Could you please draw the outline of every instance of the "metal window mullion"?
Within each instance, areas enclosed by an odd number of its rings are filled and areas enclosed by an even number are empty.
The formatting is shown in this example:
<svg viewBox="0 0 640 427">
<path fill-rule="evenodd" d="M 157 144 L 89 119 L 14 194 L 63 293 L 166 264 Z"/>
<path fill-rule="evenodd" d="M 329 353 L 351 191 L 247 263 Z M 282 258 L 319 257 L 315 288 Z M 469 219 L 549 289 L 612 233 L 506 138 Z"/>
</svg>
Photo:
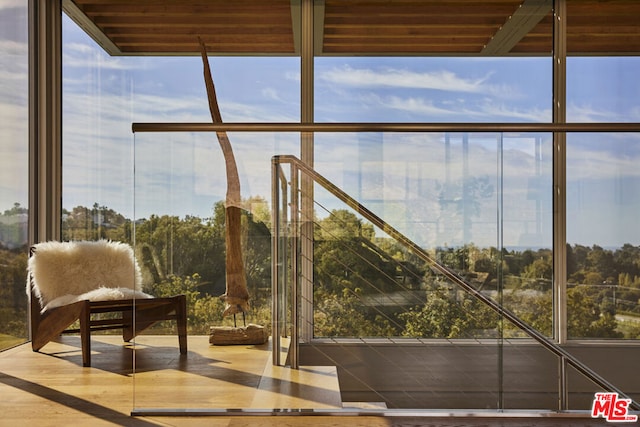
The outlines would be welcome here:
<svg viewBox="0 0 640 427">
<path fill-rule="evenodd" d="M 559 345 L 567 342 L 567 280 L 566 245 L 566 132 L 554 132 L 553 137 L 553 245 L 553 315 L 554 337 Z M 566 0 L 554 0 L 553 30 L 553 124 L 566 124 L 566 60 L 567 56 L 566 43 Z M 568 409 L 568 391 L 566 361 L 564 357 L 560 357 L 558 363 L 558 410 L 563 411 Z"/>
<path fill-rule="evenodd" d="M 554 337 L 561 344 L 565 343 L 567 338 L 566 285 L 566 132 L 554 132 L 553 145 L 553 186 L 554 192 L 553 201 L 554 205 L 553 226 L 554 267 Z M 566 0 L 555 0 L 553 36 L 554 42 L 553 67 L 553 124 L 566 124 Z"/>
<path fill-rule="evenodd" d="M 61 6 L 59 1 L 41 0 L 30 0 L 29 5 L 29 92 L 29 121 L 29 244 L 50 240 L 59 240 L 61 236 L 62 162 L 62 46 L 62 31 Z"/>
</svg>

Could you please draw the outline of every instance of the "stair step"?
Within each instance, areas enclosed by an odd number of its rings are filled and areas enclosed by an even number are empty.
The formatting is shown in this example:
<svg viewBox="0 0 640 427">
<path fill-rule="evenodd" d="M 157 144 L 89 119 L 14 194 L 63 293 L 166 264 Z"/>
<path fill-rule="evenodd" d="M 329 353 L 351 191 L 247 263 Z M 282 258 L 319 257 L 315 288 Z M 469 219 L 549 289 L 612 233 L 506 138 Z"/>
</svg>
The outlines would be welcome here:
<svg viewBox="0 0 640 427">
<path fill-rule="evenodd" d="M 269 361 L 265 367 L 263 374 L 255 394 L 251 407 L 257 409 L 287 408 L 292 409 L 323 409 L 342 408 L 342 403 L 336 367 L 329 366 L 303 366 L 296 370 L 288 367 L 275 366 Z"/>
<path fill-rule="evenodd" d="M 387 406 L 385 402 L 343 402 L 342 404 L 343 408 L 348 409 L 387 409 Z"/>
</svg>

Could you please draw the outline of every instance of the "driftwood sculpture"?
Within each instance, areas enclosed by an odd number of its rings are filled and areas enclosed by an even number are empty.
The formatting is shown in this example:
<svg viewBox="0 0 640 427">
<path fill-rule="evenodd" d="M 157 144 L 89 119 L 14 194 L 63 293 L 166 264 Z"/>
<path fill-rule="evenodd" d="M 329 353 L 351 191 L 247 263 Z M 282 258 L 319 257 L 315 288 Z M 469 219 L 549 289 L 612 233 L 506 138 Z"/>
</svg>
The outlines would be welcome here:
<svg viewBox="0 0 640 427">
<path fill-rule="evenodd" d="M 240 313 L 246 313 L 249 309 L 249 299 L 241 245 L 241 212 L 242 208 L 241 201 L 240 182 L 232 147 L 225 131 L 217 131 L 216 135 L 224 156 L 226 170 L 227 188 L 225 204 L 225 211 L 226 233 L 225 237 L 226 253 L 225 263 L 226 269 L 226 293 L 221 297 L 225 302 L 225 309 L 222 316 L 233 315 Z M 204 75 L 210 111 L 213 123 L 222 123 L 222 119 L 216 96 L 215 89 L 209 65 L 206 47 L 203 41 L 199 39 L 201 53 L 204 69 Z"/>
</svg>

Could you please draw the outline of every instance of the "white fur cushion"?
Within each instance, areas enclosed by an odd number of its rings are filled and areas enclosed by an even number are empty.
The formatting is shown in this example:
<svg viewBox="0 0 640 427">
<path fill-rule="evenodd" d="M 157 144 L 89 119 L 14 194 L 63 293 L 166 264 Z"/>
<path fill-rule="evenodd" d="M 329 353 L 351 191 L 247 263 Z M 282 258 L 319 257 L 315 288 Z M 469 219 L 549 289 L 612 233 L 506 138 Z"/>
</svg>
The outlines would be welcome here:
<svg viewBox="0 0 640 427">
<path fill-rule="evenodd" d="M 140 270 L 131 247 L 124 243 L 101 240 L 99 241 L 46 242 L 35 245 L 35 253 L 29 258 L 28 270 L 33 280 L 35 294 L 39 299 L 43 310 L 86 299 L 96 301 L 130 298 L 150 298 L 151 296 L 142 292 Z"/>
</svg>

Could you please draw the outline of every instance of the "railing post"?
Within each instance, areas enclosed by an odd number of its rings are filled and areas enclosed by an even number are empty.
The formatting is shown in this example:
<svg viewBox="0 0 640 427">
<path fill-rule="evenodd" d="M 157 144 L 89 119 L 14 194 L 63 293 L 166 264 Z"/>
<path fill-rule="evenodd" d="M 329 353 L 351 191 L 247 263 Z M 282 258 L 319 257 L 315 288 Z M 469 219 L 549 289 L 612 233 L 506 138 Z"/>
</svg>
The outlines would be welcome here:
<svg viewBox="0 0 640 427">
<path fill-rule="evenodd" d="M 272 351 L 273 365 L 279 366 L 281 364 L 280 355 L 281 319 L 280 315 L 281 311 L 280 302 L 280 257 L 280 214 L 279 191 L 278 187 L 279 183 L 279 166 L 277 156 L 272 159 L 272 173 L 271 178 L 272 186 L 271 190 L 272 208 L 271 220 L 272 224 L 271 249 L 272 258 L 271 263 L 272 305 Z"/>
<path fill-rule="evenodd" d="M 292 249 L 291 254 L 291 274 L 292 278 L 291 295 L 291 328 L 292 326 L 289 354 L 290 365 L 294 370 L 299 368 L 298 348 L 299 342 L 299 316 L 298 311 L 299 297 L 298 295 L 300 283 L 299 267 L 300 259 L 299 253 L 300 239 L 299 201 L 300 197 L 299 180 L 299 175 L 300 171 L 293 161 L 291 164 L 291 230 L 291 245 Z"/>
<path fill-rule="evenodd" d="M 558 357 L 559 368 L 558 366 L 559 380 L 558 388 L 559 396 L 559 411 L 566 411 L 568 408 L 568 398 L 567 375 L 567 359 L 563 356 Z"/>
<path fill-rule="evenodd" d="M 314 186 L 313 181 L 306 175 L 300 175 L 300 184 L 301 193 L 300 202 L 300 228 L 299 232 L 301 256 L 299 260 L 300 285 L 298 289 L 300 296 L 300 314 L 304 322 L 299 324 L 299 338 L 309 342 L 313 336 L 313 318 L 314 242 L 313 212 Z M 315 4 L 314 0 L 301 0 L 301 46 L 300 50 L 301 68 L 301 123 L 314 123 L 314 117 L 314 14 Z M 300 160 L 306 165 L 313 168 L 315 155 L 314 140 L 314 132 L 302 132 L 300 136 Z"/>
</svg>

